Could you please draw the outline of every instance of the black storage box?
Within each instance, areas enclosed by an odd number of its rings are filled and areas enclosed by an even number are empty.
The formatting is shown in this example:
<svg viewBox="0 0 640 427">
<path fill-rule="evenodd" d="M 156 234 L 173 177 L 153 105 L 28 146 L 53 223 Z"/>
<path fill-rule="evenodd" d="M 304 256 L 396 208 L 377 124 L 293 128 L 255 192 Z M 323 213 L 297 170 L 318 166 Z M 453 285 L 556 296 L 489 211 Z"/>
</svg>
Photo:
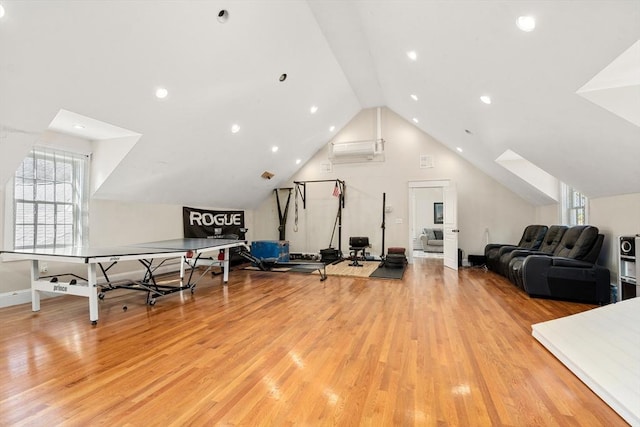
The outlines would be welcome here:
<svg viewBox="0 0 640 427">
<path fill-rule="evenodd" d="M 485 264 L 486 264 L 486 257 L 483 255 L 468 255 L 468 259 L 469 265 L 474 266 L 481 266 Z"/>
</svg>

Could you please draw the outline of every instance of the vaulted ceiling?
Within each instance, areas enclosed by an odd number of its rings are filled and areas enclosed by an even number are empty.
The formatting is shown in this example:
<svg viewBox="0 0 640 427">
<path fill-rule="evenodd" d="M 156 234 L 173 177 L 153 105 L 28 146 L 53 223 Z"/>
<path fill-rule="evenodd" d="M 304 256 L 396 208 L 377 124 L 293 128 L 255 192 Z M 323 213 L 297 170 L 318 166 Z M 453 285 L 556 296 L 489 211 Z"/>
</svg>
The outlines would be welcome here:
<svg viewBox="0 0 640 427">
<path fill-rule="evenodd" d="M 508 149 L 591 197 L 640 192 L 640 123 L 634 123 L 634 110 L 640 115 L 640 72 L 622 81 L 608 79 L 604 108 L 576 92 L 640 39 L 640 0 L 543 1 L 357 0 L 207 1 L 0 1 L 6 14 L 0 19 L 0 149 L 2 169 L 15 168 L 6 155 L 50 129 L 92 139 L 140 135 L 96 191 L 93 197 L 114 199 L 241 208 L 253 208 L 289 178 L 361 109 L 385 105 L 453 150 L 462 148 L 460 155 L 534 204 L 550 203 L 551 199 L 494 161 Z M 533 32 L 523 32 L 514 24 L 521 15 L 535 16 L 537 24 Z M 74 119 L 52 123 L 62 109 L 67 118 L 87 119 L 84 129 L 74 129 Z M 630 113 L 623 117 L 611 111 L 619 98 Z M 640 62 L 639 49 L 631 52 L 630 66 Z M 168 95 L 161 100 L 154 95 L 157 88 L 166 88 Z M 276 174 L 270 181 L 259 177 L 265 170 Z M 490 106 L 479 101 L 482 95 L 492 96 Z M 406 55 L 415 51 L 415 61 Z"/>
</svg>

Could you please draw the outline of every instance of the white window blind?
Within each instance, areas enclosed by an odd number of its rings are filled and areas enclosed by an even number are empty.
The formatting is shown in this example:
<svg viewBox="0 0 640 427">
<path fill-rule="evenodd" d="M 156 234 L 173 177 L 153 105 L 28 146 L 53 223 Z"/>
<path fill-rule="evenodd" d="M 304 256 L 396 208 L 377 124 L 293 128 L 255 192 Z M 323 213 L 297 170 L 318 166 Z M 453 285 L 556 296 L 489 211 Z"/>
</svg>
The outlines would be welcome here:
<svg viewBox="0 0 640 427">
<path fill-rule="evenodd" d="M 88 204 L 87 200 L 88 156 L 47 148 L 36 148 L 23 160 L 14 177 L 14 201 L 13 205 L 14 221 L 14 249 L 47 248 L 85 245 L 87 241 Z"/>
<path fill-rule="evenodd" d="M 562 198 L 561 202 L 562 218 L 562 222 L 567 225 L 583 225 L 588 224 L 588 198 L 584 195 L 569 185 L 562 183 Z"/>
</svg>

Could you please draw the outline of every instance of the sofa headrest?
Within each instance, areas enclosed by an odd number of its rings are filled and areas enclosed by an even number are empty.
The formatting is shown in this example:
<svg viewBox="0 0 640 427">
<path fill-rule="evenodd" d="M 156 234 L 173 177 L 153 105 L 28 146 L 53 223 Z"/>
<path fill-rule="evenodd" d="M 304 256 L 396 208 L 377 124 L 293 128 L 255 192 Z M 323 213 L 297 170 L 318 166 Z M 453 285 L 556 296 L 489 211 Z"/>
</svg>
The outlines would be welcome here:
<svg viewBox="0 0 640 427">
<path fill-rule="evenodd" d="M 545 235 L 542 243 L 539 250 L 543 252 L 551 254 L 556 249 L 564 234 L 569 227 L 562 225 L 551 225 Z"/>
<path fill-rule="evenodd" d="M 530 225 L 525 228 L 522 237 L 520 241 L 517 246 L 521 248 L 530 249 L 538 249 L 548 228 L 547 226 L 543 225 Z"/>
<path fill-rule="evenodd" d="M 590 252 L 590 251 L 597 240 L 599 231 L 597 227 L 585 225 L 579 226 L 572 226 L 565 232 L 558 246 L 552 255 L 581 260 Z"/>
</svg>

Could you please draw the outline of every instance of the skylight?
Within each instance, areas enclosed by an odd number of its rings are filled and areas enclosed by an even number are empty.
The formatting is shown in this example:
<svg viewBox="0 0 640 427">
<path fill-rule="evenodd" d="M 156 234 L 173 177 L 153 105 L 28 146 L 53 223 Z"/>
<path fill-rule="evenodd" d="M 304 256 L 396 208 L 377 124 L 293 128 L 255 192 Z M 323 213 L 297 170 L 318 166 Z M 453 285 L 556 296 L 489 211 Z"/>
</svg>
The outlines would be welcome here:
<svg viewBox="0 0 640 427">
<path fill-rule="evenodd" d="M 551 175 L 537 166 L 511 150 L 507 150 L 494 161 L 502 166 L 555 201 L 559 201 L 559 181 Z"/>
</svg>

